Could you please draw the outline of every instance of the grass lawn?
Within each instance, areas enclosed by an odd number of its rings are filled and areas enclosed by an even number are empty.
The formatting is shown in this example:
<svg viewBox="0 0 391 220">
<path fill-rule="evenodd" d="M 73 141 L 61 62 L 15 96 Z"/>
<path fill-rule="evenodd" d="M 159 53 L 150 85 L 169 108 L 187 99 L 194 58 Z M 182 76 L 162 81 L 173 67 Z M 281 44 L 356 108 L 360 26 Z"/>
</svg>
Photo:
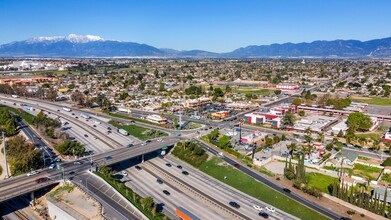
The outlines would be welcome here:
<svg viewBox="0 0 391 220">
<path fill-rule="evenodd" d="M 0 109 L 6 109 L 11 112 L 17 115 L 18 115 L 29 124 L 31 125 L 33 124 L 33 120 L 36 116 L 33 115 L 24 111 L 24 109 L 21 113 L 18 109 L 6 106 L 0 105 Z"/>
<path fill-rule="evenodd" d="M 355 164 L 353 170 L 352 169 L 352 174 L 358 176 L 368 179 L 372 180 L 376 180 L 379 177 L 380 173 L 383 170 L 380 168 L 374 167 L 370 167 L 365 165 L 359 164 Z"/>
<path fill-rule="evenodd" d="M 258 95 L 267 95 L 274 92 L 274 90 L 266 89 L 233 89 L 233 92 L 238 93 L 249 94 L 247 93 Z"/>
<path fill-rule="evenodd" d="M 242 172 L 230 166 L 218 165 L 223 161 L 220 159 L 215 157 L 200 166 L 200 170 L 221 181 L 245 193 L 269 204 L 275 207 L 302 219 L 314 219 L 319 220 L 324 219 L 328 219 L 327 217 L 307 207 L 272 189 Z M 223 179 L 225 175 L 227 178 Z"/>
<path fill-rule="evenodd" d="M 362 102 L 375 105 L 380 105 L 387 106 L 391 105 L 391 98 L 365 98 L 356 97 L 352 98 L 352 101 Z"/>
<path fill-rule="evenodd" d="M 151 137 L 151 136 L 147 134 L 147 131 L 152 129 L 150 129 L 146 128 L 135 125 L 121 125 L 114 121 L 110 121 L 109 123 L 114 126 L 125 130 L 131 135 L 142 140 L 146 140 L 150 138 L 155 138 L 155 136 Z M 169 134 L 162 132 L 157 131 L 159 132 L 156 134 L 156 138 L 157 137 L 167 136 Z"/>
<path fill-rule="evenodd" d="M 338 181 L 338 178 L 333 177 L 326 175 L 314 172 L 312 172 L 306 174 L 308 183 L 309 186 L 318 188 L 323 192 L 328 194 L 328 186 L 336 181 Z"/>
<path fill-rule="evenodd" d="M 381 138 L 382 134 L 382 133 L 359 133 L 355 135 L 358 137 L 367 138 L 371 139 L 378 140 Z"/>
</svg>

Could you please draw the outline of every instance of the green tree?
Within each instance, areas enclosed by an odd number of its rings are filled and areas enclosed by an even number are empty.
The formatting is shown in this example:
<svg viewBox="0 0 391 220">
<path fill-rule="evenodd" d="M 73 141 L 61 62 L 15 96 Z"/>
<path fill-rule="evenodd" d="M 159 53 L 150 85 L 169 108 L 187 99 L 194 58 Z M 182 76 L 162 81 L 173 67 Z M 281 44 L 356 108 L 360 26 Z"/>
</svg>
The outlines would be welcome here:
<svg viewBox="0 0 391 220">
<path fill-rule="evenodd" d="M 296 143 L 292 142 L 291 144 L 287 145 L 287 149 L 289 150 L 292 157 L 294 156 L 294 150 L 298 148 L 296 147 L 298 147 Z"/>
<path fill-rule="evenodd" d="M 370 118 L 364 114 L 360 112 L 353 112 L 355 113 L 350 113 L 348 117 L 348 126 L 354 130 L 367 131 L 372 126 L 372 122 Z"/>
<path fill-rule="evenodd" d="M 223 135 L 219 140 L 219 147 L 223 149 L 230 148 L 231 146 L 230 138 L 226 135 Z"/>
<path fill-rule="evenodd" d="M 294 125 L 295 121 L 295 116 L 290 112 L 292 111 L 289 111 L 285 112 L 285 113 L 281 121 L 284 126 L 290 126 L 290 127 Z"/>
<path fill-rule="evenodd" d="M 141 82 L 139 86 L 139 90 L 144 91 L 145 89 L 146 84 L 143 82 Z"/>
<path fill-rule="evenodd" d="M 301 110 L 298 112 L 299 116 L 303 117 L 304 115 L 305 117 L 305 111 Z"/>
<path fill-rule="evenodd" d="M 216 141 L 220 134 L 219 135 L 219 131 L 218 129 L 214 129 L 210 134 L 208 134 L 209 141 L 213 143 Z"/>
<path fill-rule="evenodd" d="M 159 91 L 165 91 L 165 85 L 162 81 L 159 86 Z"/>
<path fill-rule="evenodd" d="M 17 123 L 15 118 L 11 118 L 7 120 L 5 128 L 6 134 L 9 136 L 15 135 L 16 133 Z"/>
<path fill-rule="evenodd" d="M 223 97 L 224 95 L 224 93 L 221 88 L 217 87 L 218 88 L 214 88 L 213 95 L 213 99 L 215 100 L 220 97 Z"/>
<path fill-rule="evenodd" d="M 293 105 L 299 106 L 303 103 L 302 102 L 301 98 L 295 98 L 292 102 Z"/>
<path fill-rule="evenodd" d="M 281 94 L 281 90 L 274 90 L 274 92 L 276 95 L 280 95 Z"/>
</svg>

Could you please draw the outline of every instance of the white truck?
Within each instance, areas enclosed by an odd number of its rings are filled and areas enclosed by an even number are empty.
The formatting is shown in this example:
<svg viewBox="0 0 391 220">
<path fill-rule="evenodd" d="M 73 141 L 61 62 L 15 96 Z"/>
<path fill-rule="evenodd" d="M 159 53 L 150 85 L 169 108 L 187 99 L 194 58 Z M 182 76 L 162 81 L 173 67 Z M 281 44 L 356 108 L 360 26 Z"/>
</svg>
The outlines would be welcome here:
<svg viewBox="0 0 391 220">
<path fill-rule="evenodd" d="M 122 129 L 118 129 L 118 132 L 123 135 L 126 136 L 128 135 L 128 132 L 126 130 Z"/>
<path fill-rule="evenodd" d="M 19 96 L 17 95 L 12 95 L 13 98 L 19 98 Z"/>
<path fill-rule="evenodd" d="M 66 107 L 63 107 L 63 110 L 69 112 L 71 112 L 71 109 Z"/>
<path fill-rule="evenodd" d="M 90 119 L 91 117 L 89 115 L 82 113 L 81 112 L 80 116 L 86 119 Z"/>
<path fill-rule="evenodd" d="M 100 121 L 96 120 L 94 120 L 94 123 L 100 125 L 102 123 Z"/>
</svg>

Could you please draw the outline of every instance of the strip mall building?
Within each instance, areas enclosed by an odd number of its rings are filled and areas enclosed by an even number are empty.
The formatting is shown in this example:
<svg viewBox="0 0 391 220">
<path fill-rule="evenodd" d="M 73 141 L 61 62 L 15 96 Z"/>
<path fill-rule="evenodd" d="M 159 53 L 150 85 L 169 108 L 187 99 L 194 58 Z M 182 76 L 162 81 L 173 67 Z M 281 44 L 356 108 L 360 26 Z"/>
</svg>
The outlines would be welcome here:
<svg viewBox="0 0 391 220">
<path fill-rule="evenodd" d="M 245 122 L 247 122 L 253 124 L 270 124 L 273 126 L 271 127 L 280 128 L 281 126 L 281 120 L 286 112 L 290 110 L 292 114 L 297 113 L 297 106 L 295 105 L 278 105 L 280 106 L 276 106 L 269 109 L 265 109 L 259 112 L 253 112 L 245 115 L 244 118 Z"/>
</svg>

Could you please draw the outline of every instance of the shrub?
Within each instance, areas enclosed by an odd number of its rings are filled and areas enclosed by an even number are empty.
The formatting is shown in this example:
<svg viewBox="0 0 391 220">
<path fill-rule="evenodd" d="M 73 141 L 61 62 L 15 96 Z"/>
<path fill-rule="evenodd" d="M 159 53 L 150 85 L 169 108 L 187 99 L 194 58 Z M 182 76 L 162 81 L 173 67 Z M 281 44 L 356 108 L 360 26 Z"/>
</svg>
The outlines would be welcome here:
<svg viewBox="0 0 391 220">
<path fill-rule="evenodd" d="M 355 213 L 355 211 L 349 210 L 347 212 L 348 215 L 354 215 Z"/>
<path fill-rule="evenodd" d="M 288 170 L 285 172 L 285 177 L 289 180 L 295 179 L 296 177 L 296 176 L 292 171 Z"/>
<path fill-rule="evenodd" d="M 172 152 L 172 154 L 176 156 L 182 160 L 187 162 L 195 167 L 198 167 L 207 160 L 208 156 L 205 150 L 194 142 L 187 141 L 185 142 L 179 142 Z"/>
</svg>

